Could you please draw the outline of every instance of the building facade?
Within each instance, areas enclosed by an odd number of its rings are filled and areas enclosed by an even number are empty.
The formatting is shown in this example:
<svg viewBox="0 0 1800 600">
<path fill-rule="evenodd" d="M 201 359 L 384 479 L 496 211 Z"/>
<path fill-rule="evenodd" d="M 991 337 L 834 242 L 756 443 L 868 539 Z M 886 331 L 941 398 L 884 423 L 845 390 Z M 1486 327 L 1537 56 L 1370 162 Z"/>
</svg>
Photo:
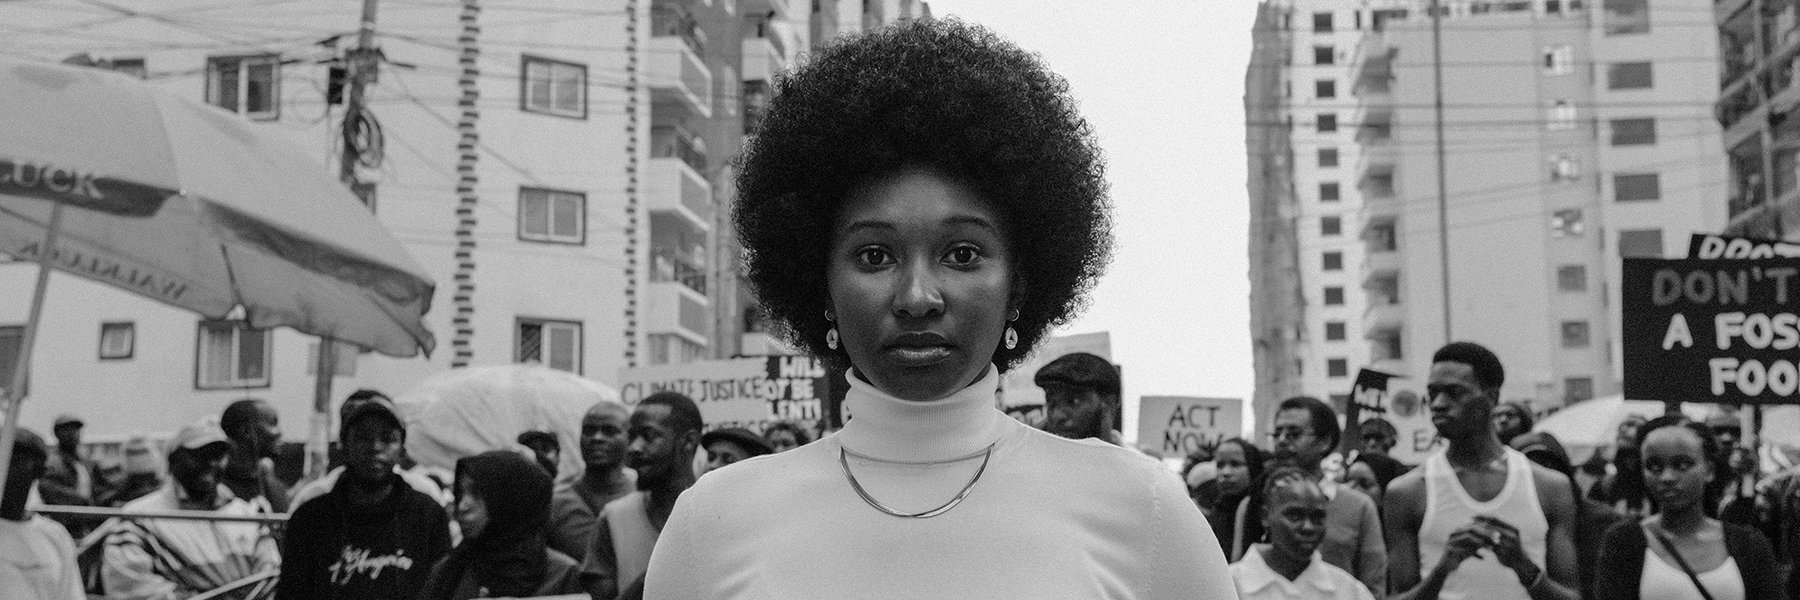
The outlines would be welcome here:
<svg viewBox="0 0 1800 600">
<path fill-rule="evenodd" d="M 374 39 L 382 58 L 363 113 L 378 125 L 379 143 L 365 149 L 356 192 L 439 284 L 427 323 L 439 341 L 429 358 L 396 359 L 342 348 L 333 379 L 334 399 L 364 387 L 400 394 L 428 375 L 461 366 L 535 362 L 611 384 L 621 368 L 767 353 L 779 346 L 743 335 L 759 331 L 754 302 L 742 291 L 729 224 L 733 159 L 778 74 L 802 58 L 823 7 L 796 0 L 548 0 L 528 3 L 379 1 Z M 9 3 L 0 7 L 0 52 L 123 71 L 182 96 L 215 105 L 318 152 L 319 168 L 336 169 L 344 87 L 343 59 L 356 40 L 360 3 L 231 4 L 134 0 L 104 6 L 70 2 Z M 291 330 L 255 331 L 234 320 L 211 321 L 98 284 L 61 275 L 53 278 L 34 356 L 32 391 L 21 421 L 41 428 L 62 411 L 82 414 L 94 436 L 169 432 L 240 397 L 271 400 L 295 438 L 308 421 L 313 395 L 316 340 Z M 0 342 L 24 322 L 34 264 L 0 262 Z M 858 27 L 926 14 L 923 3 L 835 3 Z"/>
</svg>

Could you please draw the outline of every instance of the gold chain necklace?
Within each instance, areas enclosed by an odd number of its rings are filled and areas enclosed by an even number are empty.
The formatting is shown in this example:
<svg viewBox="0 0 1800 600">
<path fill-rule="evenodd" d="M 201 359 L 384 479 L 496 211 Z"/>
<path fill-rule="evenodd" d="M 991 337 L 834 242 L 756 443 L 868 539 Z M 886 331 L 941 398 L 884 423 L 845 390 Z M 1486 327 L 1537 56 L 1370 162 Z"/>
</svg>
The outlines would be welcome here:
<svg viewBox="0 0 1800 600">
<path fill-rule="evenodd" d="M 991 459 L 996 444 L 990 444 L 983 450 L 961 457 L 940 461 L 889 461 L 875 458 L 852 451 L 840 444 L 840 464 L 851 486 L 863 501 L 884 514 L 904 518 L 924 519 L 944 514 L 962 502 L 971 492 L 975 484 L 981 478 Z M 860 484 L 852 472 L 848 462 L 848 456 L 854 456 L 863 460 L 904 465 L 923 466 L 954 463 L 971 459 L 978 455 L 983 457 L 983 461 L 975 474 L 956 496 L 939 507 L 916 513 L 904 513 L 885 506 L 871 496 Z"/>
</svg>

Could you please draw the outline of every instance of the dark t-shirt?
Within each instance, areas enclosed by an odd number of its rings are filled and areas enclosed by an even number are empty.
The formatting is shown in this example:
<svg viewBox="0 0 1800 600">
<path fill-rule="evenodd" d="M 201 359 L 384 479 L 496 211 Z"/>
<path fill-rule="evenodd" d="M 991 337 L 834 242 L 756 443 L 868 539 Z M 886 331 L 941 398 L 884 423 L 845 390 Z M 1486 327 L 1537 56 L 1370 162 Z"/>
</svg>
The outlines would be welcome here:
<svg viewBox="0 0 1800 600">
<path fill-rule="evenodd" d="M 299 507 L 289 518 L 282 553 L 284 562 L 276 596 L 283 599 L 360 600 L 411 599 L 421 590 L 433 565 L 450 550 L 447 514 L 432 498 L 407 486 L 396 474 L 390 479 L 395 491 L 380 503 L 362 508 L 347 503 L 343 482 L 332 491 Z"/>
</svg>

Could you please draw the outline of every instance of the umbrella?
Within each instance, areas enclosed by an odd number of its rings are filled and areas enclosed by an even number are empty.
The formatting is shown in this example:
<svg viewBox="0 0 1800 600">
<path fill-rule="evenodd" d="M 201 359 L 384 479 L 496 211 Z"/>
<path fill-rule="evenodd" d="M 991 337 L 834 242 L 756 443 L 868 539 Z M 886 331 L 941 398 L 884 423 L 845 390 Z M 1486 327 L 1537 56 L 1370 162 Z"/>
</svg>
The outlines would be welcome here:
<svg viewBox="0 0 1800 600">
<path fill-rule="evenodd" d="M 621 402 L 615 389 L 568 372 L 535 365 L 504 365 L 450 370 L 431 376 L 395 400 L 408 425 L 407 445 L 408 456 L 423 466 L 452 470 L 457 459 L 491 450 L 520 448 L 515 439 L 519 433 L 531 430 L 548 431 L 555 435 L 561 449 L 558 470 L 559 479 L 577 478 L 584 468 L 579 451 L 579 427 L 584 414 L 598 402 Z"/>
<path fill-rule="evenodd" d="M 1553 435 L 1570 453 L 1572 462 L 1576 464 L 1583 462 L 1599 448 L 1613 445 L 1618 426 L 1629 414 L 1652 418 L 1665 413 L 1665 404 L 1660 401 L 1626 400 L 1620 394 L 1582 401 L 1562 408 L 1537 422 L 1533 429 Z M 1711 412 L 1710 404 L 1682 403 L 1682 411 L 1691 418 L 1702 419 Z"/>
<path fill-rule="evenodd" d="M 106 71 L 0 58 L 0 252 L 39 261 L 41 268 L 0 435 L 0 475 L 6 467 L 49 267 L 55 268 L 218 319 L 240 312 L 253 328 L 283 327 L 401 357 L 432 349 L 434 341 L 422 322 L 435 285 L 408 253 L 324 166 L 274 130 L 262 130 L 220 109 L 180 98 L 127 76 Z"/>
</svg>

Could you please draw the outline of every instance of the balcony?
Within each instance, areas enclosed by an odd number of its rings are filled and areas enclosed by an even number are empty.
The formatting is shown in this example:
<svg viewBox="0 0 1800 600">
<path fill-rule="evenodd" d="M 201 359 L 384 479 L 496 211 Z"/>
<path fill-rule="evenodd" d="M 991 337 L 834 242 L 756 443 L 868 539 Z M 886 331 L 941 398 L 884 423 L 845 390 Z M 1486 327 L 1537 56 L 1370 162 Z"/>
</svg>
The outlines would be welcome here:
<svg viewBox="0 0 1800 600">
<path fill-rule="evenodd" d="M 805 0 L 744 0 L 740 6 L 741 13 L 748 15 L 771 15 L 777 19 L 787 19 L 791 14 L 793 2 L 801 2 Z"/>
<path fill-rule="evenodd" d="M 1366 276 L 1392 275 L 1399 272 L 1401 265 L 1400 255 L 1397 251 L 1387 250 L 1385 251 L 1372 251 L 1365 254 L 1362 267 L 1362 273 Z"/>
<path fill-rule="evenodd" d="M 1394 116 L 1391 109 L 1383 108 L 1367 108 L 1362 112 L 1355 138 L 1358 143 L 1367 146 L 1385 145 L 1393 139 Z"/>
<path fill-rule="evenodd" d="M 1398 53 L 1398 49 L 1389 47 L 1376 36 L 1371 34 L 1359 47 L 1352 86 L 1352 93 L 1355 97 L 1388 101 L 1394 76 L 1392 65 Z"/>
<path fill-rule="evenodd" d="M 764 81 L 772 84 L 778 75 L 786 70 L 787 66 L 783 55 L 772 42 L 772 38 L 764 37 L 746 37 L 742 43 L 742 81 Z"/>
<path fill-rule="evenodd" d="M 703 47 L 699 41 L 697 28 L 690 35 L 682 34 L 685 28 L 663 24 L 652 27 L 655 34 L 651 37 L 644 53 L 646 85 L 651 89 L 655 110 L 669 110 L 703 118 L 711 118 L 712 90 L 712 74 L 700 57 L 697 48 Z"/>
<path fill-rule="evenodd" d="M 708 159 L 703 140 L 682 126 L 658 126 L 651 129 L 651 158 L 677 158 L 692 168 L 698 173 L 706 173 L 708 168 Z"/>
<path fill-rule="evenodd" d="M 677 252 L 667 249 L 652 250 L 651 258 L 650 281 L 654 283 L 669 282 L 678 283 L 703 296 L 707 294 L 706 282 L 707 278 L 701 261 L 688 257 L 682 256 Z"/>
<path fill-rule="evenodd" d="M 647 209 L 653 213 L 664 213 L 676 215 L 700 231 L 709 231 L 712 225 L 713 211 L 710 185 L 698 172 L 680 158 L 670 157 L 650 158 L 646 171 L 645 188 Z"/>
<path fill-rule="evenodd" d="M 675 335 L 702 346 L 709 345 L 711 313 L 707 297 L 678 282 L 653 282 L 649 283 L 643 308 L 645 332 L 651 335 Z"/>
<path fill-rule="evenodd" d="M 1369 305 L 1365 311 L 1363 318 L 1363 327 L 1366 337 L 1373 338 L 1388 332 L 1396 332 L 1401 329 L 1404 324 L 1405 312 L 1403 305 L 1396 303 L 1382 303 L 1371 297 Z"/>
</svg>

